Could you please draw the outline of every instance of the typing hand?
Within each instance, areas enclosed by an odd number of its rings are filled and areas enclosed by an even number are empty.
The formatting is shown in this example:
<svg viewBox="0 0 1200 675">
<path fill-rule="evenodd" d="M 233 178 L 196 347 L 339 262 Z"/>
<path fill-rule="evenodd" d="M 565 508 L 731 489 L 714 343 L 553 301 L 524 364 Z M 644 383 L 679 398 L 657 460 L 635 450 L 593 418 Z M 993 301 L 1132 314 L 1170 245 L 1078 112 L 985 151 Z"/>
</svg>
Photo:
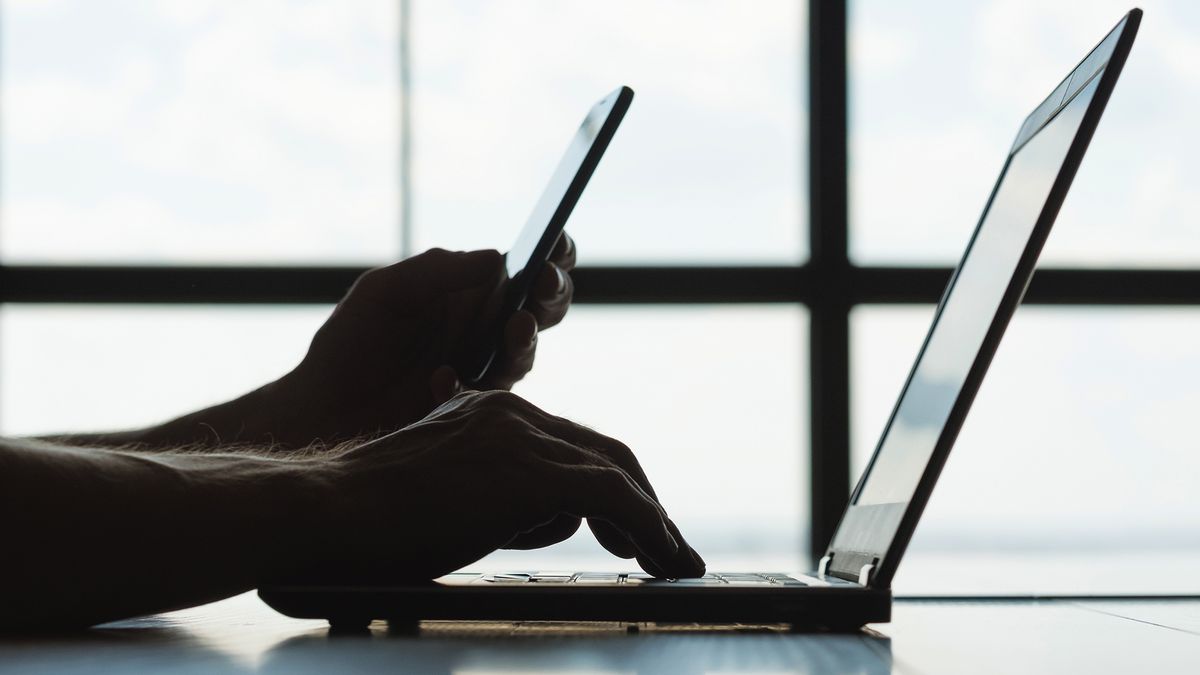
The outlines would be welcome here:
<svg viewBox="0 0 1200 675">
<path fill-rule="evenodd" d="M 334 461 L 341 481 L 334 485 L 347 504 L 334 520 L 336 541 L 327 546 L 338 559 L 319 561 L 320 569 L 348 576 L 386 577 L 397 574 L 433 578 L 468 565 L 497 549 L 544 547 L 571 537 L 585 517 L 598 540 L 607 550 L 622 558 L 636 557 L 643 569 L 656 576 L 676 578 L 702 576 L 706 567 L 664 511 L 633 453 L 620 442 L 545 412 L 508 392 L 469 392 L 457 395 L 415 425 L 357 447 Z"/>
</svg>

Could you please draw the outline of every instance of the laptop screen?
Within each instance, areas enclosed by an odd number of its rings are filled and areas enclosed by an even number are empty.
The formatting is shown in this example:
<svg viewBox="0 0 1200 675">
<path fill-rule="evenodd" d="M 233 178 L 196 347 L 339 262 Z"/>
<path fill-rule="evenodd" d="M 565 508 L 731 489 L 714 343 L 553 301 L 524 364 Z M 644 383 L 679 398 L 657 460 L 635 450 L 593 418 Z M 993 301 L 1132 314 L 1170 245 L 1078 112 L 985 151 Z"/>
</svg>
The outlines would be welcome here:
<svg viewBox="0 0 1200 675">
<path fill-rule="evenodd" d="M 928 343 L 905 391 L 857 502 L 861 504 L 906 503 L 914 492 L 971 367 L 974 362 L 1038 218 L 1096 85 L 1093 79 L 1057 117 L 1013 156 L 1005 177 L 928 338 Z"/>
<path fill-rule="evenodd" d="M 1057 180 L 1125 22 L 1121 23 L 1027 120 L 1017 138 L 995 191 L 932 325 L 925 344 L 851 506 L 833 540 L 832 550 L 878 555 L 888 550 L 927 469 L 970 372 L 983 350 L 986 339 Z"/>
</svg>

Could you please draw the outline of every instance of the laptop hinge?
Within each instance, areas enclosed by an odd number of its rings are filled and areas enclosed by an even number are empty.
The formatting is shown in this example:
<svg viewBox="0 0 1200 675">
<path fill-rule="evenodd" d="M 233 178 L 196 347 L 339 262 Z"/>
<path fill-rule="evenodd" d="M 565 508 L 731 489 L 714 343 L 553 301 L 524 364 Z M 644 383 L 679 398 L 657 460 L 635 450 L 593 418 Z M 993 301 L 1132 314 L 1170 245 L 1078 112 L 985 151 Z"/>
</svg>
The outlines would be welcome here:
<svg viewBox="0 0 1200 675">
<path fill-rule="evenodd" d="M 830 561 L 831 563 L 832 556 L 827 554 L 820 559 L 817 572 L 817 577 L 823 579 L 826 575 Z"/>
<path fill-rule="evenodd" d="M 821 569 L 825 576 L 830 576 L 860 584 L 866 586 L 873 582 L 873 577 L 878 568 L 880 561 L 880 556 L 870 553 L 847 551 L 831 551 L 821 561 Z"/>
<path fill-rule="evenodd" d="M 858 579 L 858 585 L 865 586 L 869 585 L 871 575 L 875 568 L 875 564 L 864 564 L 859 572 Z"/>
</svg>

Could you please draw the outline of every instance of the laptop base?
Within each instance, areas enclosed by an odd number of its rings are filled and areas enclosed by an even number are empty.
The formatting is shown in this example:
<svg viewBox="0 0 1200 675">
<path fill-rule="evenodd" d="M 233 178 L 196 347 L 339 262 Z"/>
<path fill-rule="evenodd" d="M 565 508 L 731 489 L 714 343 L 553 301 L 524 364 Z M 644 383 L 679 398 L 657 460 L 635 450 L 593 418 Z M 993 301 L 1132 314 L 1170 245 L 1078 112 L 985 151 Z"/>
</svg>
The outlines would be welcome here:
<svg viewBox="0 0 1200 675">
<path fill-rule="evenodd" d="M 260 597 L 275 610 L 295 618 L 326 619 L 339 631 L 364 627 L 374 620 L 385 620 L 405 631 L 424 620 L 523 622 L 527 621 L 722 624 L 788 624 L 795 630 L 855 631 L 865 624 L 890 621 L 891 590 L 868 588 L 847 582 L 823 586 L 754 586 L 748 585 L 696 586 L 663 581 L 641 584 L 523 584 L 489 583 L 484 575 L 459 573 L 435 581 L 409 585 L 270 585 L 259 590 Z"/>
</svg>

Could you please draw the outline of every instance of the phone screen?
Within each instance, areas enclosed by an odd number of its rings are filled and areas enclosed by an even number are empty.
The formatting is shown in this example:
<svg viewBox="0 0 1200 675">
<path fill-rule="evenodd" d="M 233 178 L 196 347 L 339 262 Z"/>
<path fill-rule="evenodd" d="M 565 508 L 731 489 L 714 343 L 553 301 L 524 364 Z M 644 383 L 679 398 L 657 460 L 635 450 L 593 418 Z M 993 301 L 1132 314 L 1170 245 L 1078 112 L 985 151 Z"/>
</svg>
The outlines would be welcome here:
<svg viewBox="0 0 1200 675">
<path fill-rule="evenodd" d="M 571 213 L 632 100 L 633 92 L 629 87 L 620 87 L 593 106 L 578 129 L 514 244 L 506 256 L 506 279 L 500 309 L 483 333 L 483 341 L 474 351 L 459 377 L 476 383 L 485 377 L 501 343 L 504 326 L 510 316 L 523 307 L 540 271 L 547 260 Z"/>
</svg>

